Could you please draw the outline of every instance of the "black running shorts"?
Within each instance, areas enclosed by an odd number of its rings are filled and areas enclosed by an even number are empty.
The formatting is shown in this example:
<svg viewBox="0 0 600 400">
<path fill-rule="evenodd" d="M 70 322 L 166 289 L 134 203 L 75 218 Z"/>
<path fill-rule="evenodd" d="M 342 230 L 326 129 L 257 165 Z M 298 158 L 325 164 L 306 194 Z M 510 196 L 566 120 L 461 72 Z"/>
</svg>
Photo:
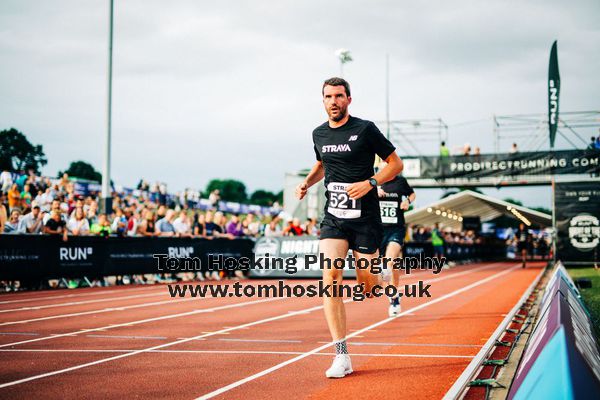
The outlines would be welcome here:
<svg viewBox="0 0 600 400">
<path fill-rule="evenodd" d="M 336 219 L 326 216 L 321 223 L 321 228 L 320 239 L 326 239 L 330 238 L 347 240 L 349 244 L 349 248 L 358 252 L 366 254 L 373 254 L 379 249 L 383 235 L 383 226 L 378 220 L 366 221 L 357 221 Z"/>
</svg>

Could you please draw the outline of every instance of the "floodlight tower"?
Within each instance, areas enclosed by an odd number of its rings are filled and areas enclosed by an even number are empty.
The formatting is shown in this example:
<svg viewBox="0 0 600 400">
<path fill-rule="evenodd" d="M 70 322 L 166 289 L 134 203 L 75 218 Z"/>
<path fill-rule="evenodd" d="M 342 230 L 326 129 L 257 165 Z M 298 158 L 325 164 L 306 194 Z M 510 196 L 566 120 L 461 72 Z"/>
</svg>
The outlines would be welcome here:
<svg viewBox="0 0 600 400">
<path fill-rule="evenodd" d="M 354 60 L 353 59 L 351 55 L 349 50 L 343 48 L 339 48 L 341 49 L 336 50 L 335 54 L 338 58 L 340 61 L 340 77 L 343 77 L 343 72 L 344 64 L 345 64 Z"/>
</svg>

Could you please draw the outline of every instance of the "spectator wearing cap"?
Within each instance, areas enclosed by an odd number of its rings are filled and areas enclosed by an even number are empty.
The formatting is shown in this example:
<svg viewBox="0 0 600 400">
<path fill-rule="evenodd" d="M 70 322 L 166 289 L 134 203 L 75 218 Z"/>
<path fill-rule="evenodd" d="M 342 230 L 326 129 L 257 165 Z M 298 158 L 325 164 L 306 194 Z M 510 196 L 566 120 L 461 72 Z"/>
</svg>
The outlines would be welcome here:
<svg viewBox="0 0 600 400">
<path fill-rule="evenodd" d="M 22 226 L 21 231 L 25 233 L 34 234 L 38 234 L 42 232 L 43 224 L 43 215 L 40 208 L 37 204 L 34 204 L 32 210 L 21 218 L 21 224 Z"/>
</svg>

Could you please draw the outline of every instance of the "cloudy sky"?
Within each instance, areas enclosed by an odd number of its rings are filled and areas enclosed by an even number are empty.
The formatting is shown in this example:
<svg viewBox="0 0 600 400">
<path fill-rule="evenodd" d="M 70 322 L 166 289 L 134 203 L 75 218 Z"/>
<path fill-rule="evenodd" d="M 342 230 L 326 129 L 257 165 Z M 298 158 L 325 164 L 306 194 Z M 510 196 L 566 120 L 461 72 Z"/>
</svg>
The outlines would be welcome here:
<svg viewBox="0 0 600 400">
<path fill-rule="evenodd" d="M 549 50 L 553 40 L 558 39 L 562 83 L 561 110 L 600 110 L 600 2 L 596 1 L 329 1 L 175 1 L 121 0 L 115 6 L 113 108 L 113 180 L 129 187 L 142 178 L 167 182 L 171 191 L 188 187 L 203 188 L 211 178 L 235 178 L 244 181 L 250 191 L 260 188 L 280 190 L 285 172 L 306 168 L 314 162 L 310 131 L 325 120 L 320 95 L 321 81 L 340 72 L 335 50 L 342 47 L 350 49 L 355 60 L 343 71 L 353 88 L 352 114 L 371 120 L 385 119 L 385 54 L 390 56 L 391 119 L 442 118 L 449 126 L 449 142 L 452 148 L 468 142 L 488 152 L 493 150 L 491 115 L 546 112 L 546 79 Z M 0 129 L 14 127 L 24 132 L 32 142 L 43 145 L 49 161 L 43 172 L 51 176 L 74 160 L 85 159 L 101 171 L 106 121 L 108 16 L 108 0 L 66 1 L 3 0 L 0 6 Z M 549 189 L 488 189 L 497 197 L 516 197 L 533 206 L 550 204 Z M 422 201 L 438 198 L 440 191 L 423 191 Z M 430 154 L 438 152 L 434 142 Z"/>
</svg>

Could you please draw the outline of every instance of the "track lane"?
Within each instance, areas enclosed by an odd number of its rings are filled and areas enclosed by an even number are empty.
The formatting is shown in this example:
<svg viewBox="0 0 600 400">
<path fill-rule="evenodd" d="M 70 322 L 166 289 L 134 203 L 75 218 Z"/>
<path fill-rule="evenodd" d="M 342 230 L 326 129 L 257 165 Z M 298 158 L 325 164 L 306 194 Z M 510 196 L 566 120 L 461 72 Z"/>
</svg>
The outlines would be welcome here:
<svg viewBox="0 0 600 400">
<path fill-rule="evenodd" d="M 321 321 L 322 326 L 320 330 L 324 333 L 323 334 L 321 338 L 324 340 L 328 340 L 329 339 L 324 321 L 322 317 L 322 312 L 318 312 L 316 316 L 316 320 Z M 385 309 L 385 302 L 384 302 L 382 303 L 381 304 L 381 308 L 378 309 L 380 309 L 382 314 L 386 312 Z M 477 279 L 477 275 L 476 273 L 470 276 L 474 279 Z M 306 328 L 306 322 L 303 327 L 299 328 L 304 330 L 305 332 Z M 76 374 L 74 373 L 70 373 L 66 375 L 63 376 L 70 376 Z M 208 343 L 210 341 L 205 341 L 207 342 L 201 342 L 202 344 Z M 267 332 L 271 332 L 274 330 L 267 330 Z M 200 343 L 200 342 L 194 342 L 194 344 L 196 344 Z M 116 367 L 111 366 L 111 370 Z M 451 279 L 446 282 L 450 282 L 453 280 Z M 138 356 L 131 358 L 134 359 L 140 356 Z M 55 378 L 46 378 L 50 380 Z M 289 322 L 293 319 L 288 319 Z M 305 315 L 302 317 L 304 318 L 307 316 Z M 444 273 L 440 274 L 444 276 Z M 138 328 L 142 328 L 140 325 Z M 220 344 L 222 348 L 222 343 L 220 343 Z M 236 343 L 236 346 L 240 344 Z M 146 357 L 146 354 L 144 354 L 144 357 Z M 330 360 L 325 361 L 328 363 L 329 361 Z M 95 369 L 98 367 L 92 367 Z M 317 301 L 320 303 L 320 300 Z M 352 308 L 354 307 L 350 307 L 348 308 Z M 117 369 L 119 368 L 121 367 L 117 367 Z M 40 381 L 38 382 L 42 382 L 44 381 Z M 121 365 L 120 362 L 119 365 Z M 297 300 L 299 299 L 294 299 Z"/>
</svg>

